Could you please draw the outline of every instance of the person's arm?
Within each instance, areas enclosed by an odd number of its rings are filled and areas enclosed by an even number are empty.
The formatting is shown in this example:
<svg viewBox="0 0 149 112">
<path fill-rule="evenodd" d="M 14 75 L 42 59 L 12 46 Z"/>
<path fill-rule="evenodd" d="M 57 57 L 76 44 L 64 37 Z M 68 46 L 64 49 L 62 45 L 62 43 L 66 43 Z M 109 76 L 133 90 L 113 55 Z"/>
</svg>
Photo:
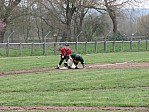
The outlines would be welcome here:
<svg viewBox="0 0 149 112">
<path fill-rule="evenodd" d="M 65 50 L 64 48 L 61 48 L 60 53 L 62 58 L 64 58 L 64 54 Z"/>
<path fill-rule="evenodd" d="M 72 61 L 72 59 L 71 55 L 72 51 L 69 47 L 68 54 L 66 54 L 70 57 L 68 58 L 71 59 Z"/>
<path fill-rule="evenodd" d="M 85 66 L 86 65 L 82 64 L 82 67 L 85 68 Z"/>
<path fill-rule="evenodd" d="M 84 60 L 81 56 L 80 61 L 81 63 L 83 68 L 85 68 L 84 61 Z"/>
<path fill-rule="evenodd" d="M 70 61 L 72 61 L 73 60 L 70 54 L 69 57 Z"/>
<path fill-rule="evenodd" d="M 72 51 L 69 47 L 67 54 L 67 55 L 71 55 Z"/>
</svg>

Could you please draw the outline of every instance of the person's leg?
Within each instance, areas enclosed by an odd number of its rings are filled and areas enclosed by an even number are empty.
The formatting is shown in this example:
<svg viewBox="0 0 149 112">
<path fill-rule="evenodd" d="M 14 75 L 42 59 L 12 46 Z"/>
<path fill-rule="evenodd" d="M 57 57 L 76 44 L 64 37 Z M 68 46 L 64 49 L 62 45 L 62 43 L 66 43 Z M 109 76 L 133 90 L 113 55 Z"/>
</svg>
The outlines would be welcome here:
<svg viewBox="0 0 149 112">
<path fill-rule="evenodd" d="M 67 60 L 68 62 L 69 56 L 65 56 L 64 59 L 65 59 L 64 66 L 67 67 L 68 67 Z"/>
<path fill-rule="evenodd" d="M 67 64 L 69 69 L 71 69 L 73 64 L 73 60 L 72 59 L 68 59 Z"/>
<path fill-rule="evenodd" d="M 65 56 L 66 62 L 68 61 L 69 57 L 70 56 Z"/>
<path fill-rule="evenodd" d="M 58 70 L 64 60 L 66 58 L 62 58 L 62 54 L 61 57 L 59 58 L 61 58 L 59 63 L 57 67 Z"/>
<path fill-rule="evenodd" d="M 78 69 L 77 64 L 78 66 L 78 62 L 74 62 L 75 68 L 76 69 Z"/>
<path fill-rule="evenodd" d="M 60 66 L 64 60 L 64 58 L 61 58 L 60 62 L 59 63 Z"/>
</svg>

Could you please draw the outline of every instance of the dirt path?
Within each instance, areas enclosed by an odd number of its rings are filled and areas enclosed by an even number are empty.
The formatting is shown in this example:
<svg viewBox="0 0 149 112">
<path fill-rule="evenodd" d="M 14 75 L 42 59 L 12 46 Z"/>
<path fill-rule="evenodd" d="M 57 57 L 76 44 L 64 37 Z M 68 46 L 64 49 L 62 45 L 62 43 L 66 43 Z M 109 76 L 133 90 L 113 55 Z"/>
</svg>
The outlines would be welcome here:
<svg viewBox="0 0 149 112">
<path fill-rule="evenodd" d="M 27 107 L 23 106 L 25 107 L 21 106 L 0 106 L 0 110 L 4 111 L 5 110 L 14 110 L 18 111 L 33 110 L 31 111 L 36 110 L 61 110 L 65 111 L 67 110 L 72 111 L 70 110 L 74 111 L 73 110 L 77 111 L 78 109 L 78 111 L 81 110 L 79 111 L 84 110 L 122 110 L 127 111 L 125 110 L 134 111 L 149 111 L 149 107 L 81 107 L 71 106 L 67 107 L 55 106 L 27 106 L 29 107 L 25 106 Z"/>
<path fill-rule="evenodd" d="M 84 65 L 87 67 L 85 67 L 86 69 L 97 68 L 149 68 L 149 62 L 145 62 L 135 63 L 137 62 L 133 63 L 123 62 L 125 63 L 102 63 L 92 64 L 88 64 Z M 25 70 L 11 72 L 7 72 L 1 73 L 0 71 L 0 76 L 10 75 L 17 74 L 22 74 L 29 73 L 40 72 L 53 71 L 58 69 L 52 68 L 41 68 L 39 69 Z"/>
<path fill-rule="evenodd" d="M 0 106 L 0 111 L 7 110 L 14 110 L 18 111 L 19 109 L 19 111 L 28 110 L 64 110 L 62 111 L 69 110 L 122 110 L 126 111 L 124 110 L 145 111 L 149 111 L 149 107 L 78 107 L 72 106 L 68 107 L 50 106 L 23 106 L 25 107 L 21 106 Z M 100 68 L 106 68 L 104 69 L 109 68 L 149 68 L 149 64 L 148 62 L 134 63 L 129 63 L 125 62 L 123 63 L 103 63 L 91 64 L 87 64 L 85 68 L 85 69 Z M 40 72 L 53 71 L 58 69 L 52 68 L 41 68 L 41 69 L 25 70 L 18 71 L 12 72 L 10 72 L 0 73 L 0 76 L 10 75 L 17 74 L 31 73 L 36 72 Z"/>
</svg>

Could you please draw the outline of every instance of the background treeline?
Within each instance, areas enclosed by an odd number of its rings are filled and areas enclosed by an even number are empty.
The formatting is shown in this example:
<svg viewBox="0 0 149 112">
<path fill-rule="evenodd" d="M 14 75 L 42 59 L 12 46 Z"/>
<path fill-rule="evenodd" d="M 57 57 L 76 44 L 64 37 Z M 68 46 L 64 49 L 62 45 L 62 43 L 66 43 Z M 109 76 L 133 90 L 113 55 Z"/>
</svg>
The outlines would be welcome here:
<svg viewBox="0 0 149 112">
<path fill-rule="evenodd" d="M 0 43 L 7 42 L 40 42 L 75 41 L 88 41 L 103 40 L 104 37 L 108 40 L 127 40 L 128 38 L 133 36 L 141 38 L 148 38 L 149 15 L 148 14 L 149 11 L 146 9 L 137 9 L 133 7 L 136 6 L 143 0 L 125 0 L 121 2 L 118 0 L 1 0 L 0 3 Z M 144 3 L 146 2 L 141 2 Z M 128 7 L 129 4 L 129 9 Z"/>
</svg>

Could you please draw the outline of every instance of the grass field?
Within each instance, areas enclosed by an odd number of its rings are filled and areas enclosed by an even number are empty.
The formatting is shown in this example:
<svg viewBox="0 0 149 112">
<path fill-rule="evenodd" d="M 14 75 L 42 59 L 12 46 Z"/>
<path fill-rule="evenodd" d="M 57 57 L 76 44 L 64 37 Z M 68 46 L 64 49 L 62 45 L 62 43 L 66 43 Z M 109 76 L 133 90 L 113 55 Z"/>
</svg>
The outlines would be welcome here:
<svg viewBox="0 0 149 112">
<path fill-rule="evenodd" d="M 19 70 L 25 70 L 39 68 L 56 67 L 60 59 L 60 56 L 58 55 L 51 55 L 47 56 L 38 56 L 20 57 L 1 57 L 0 60 L 0 72 L 14 71 Z M 84 59 L 86 64 L 95 63 L 106 63 L 123 62 L 149 62 L 149 52 L 135 52 L 129 53 L 131 52 L 126 52 L 124 53 L 104 53 L 88 54 L 84 54 L 82 55 Z"/>
<path fill-rule="evenodd" d="M 115 69 L 111 68 L 109 69 L 92 69 L 70 70 L 62 70 L 58 71 L 42 72 L 29 74 L 25 74 L 5 76 L 0 76 L 0 106 L 49 106 L 47 105 L 56 106 L 107 106 L 130 107 L 149 107 L 149 68 L 133 68 Z M 59 61 L 60 56 L 56 55 L 49 55 L 51 56 L 29 57 L 12 57 L 0 58 L 0 72 L 6 72 L 20 70 L 24 70 L 38 68 L 55 67 Z M 87 64 L 94 63 L 101 63 L 128 62 L 149 62 L 149 52 L 135 52 L 131 53 L 125 52 L 127 53 L 109 53 L 89 54 L 83 55 L 84 59 Z M 108 112 L 103 110 L 101 111 L 98 110 L 98 112 Z M 141 112 L 139 111 L 131 111 L 126 112 Z M 88 112 L 96 112 L 94 111 L 85 111 Z M 109 112 L 117 112 L 113 110 Z M 123 112 L 125 111 L 119 110 L 119 112 Z M 62 112 L 61 110 L 57 112 Z M 72 112 L 71 110 L 67 112 Z"/>
</svg>

